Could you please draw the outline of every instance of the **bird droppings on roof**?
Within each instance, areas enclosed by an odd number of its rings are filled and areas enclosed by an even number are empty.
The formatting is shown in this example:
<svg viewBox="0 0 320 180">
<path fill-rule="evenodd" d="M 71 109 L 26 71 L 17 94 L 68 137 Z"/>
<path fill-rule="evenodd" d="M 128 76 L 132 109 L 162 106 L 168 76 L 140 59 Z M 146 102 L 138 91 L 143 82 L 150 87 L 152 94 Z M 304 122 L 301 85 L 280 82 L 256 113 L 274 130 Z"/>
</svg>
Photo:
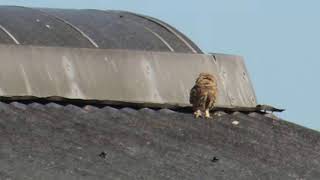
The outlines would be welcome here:
<svg viewBox="0 0 320 180">
<path fill-rule="evenodd" d="M 223 111 L 215 111 L 214 114 L 216 116 L 221 116 L 227 114 Z"/>
<path fill-rule="evenodd" d="M 238 125 L 239 123 L 239 121 L 233 121 L 232 124 L 234 125 Z"/>
<path fill-rule="evenodd" d="M 47 24 L 48 25 L 44 25 L 49 29 L 51 29 L 51 26 Z"/>
<path fill-rule="evenodd" d="M 270 118 L 274 120 L 282 120 L 280 118 L 273 114 L 267 113 L 266 112 L 265 116 Z"/>
<path fill-rule="evenodd" d="M 90 106 L 59 105 L 54 103 L 45 104 L 33 103 L 27 104 L 14 102 L 12 103 L 0 103 L 0 139 L 1 143 L 0 156 L 0 177 L 10 179 L 129 179 L 184 179 L 188 180 L 225 179 L 317 179 L 320 175 L 320 133 L 282 120 L 277 122 L 261 113 L 223 113 L 219 116 L 213 116 L 213 120 L 194 120 L 192 113 L 174 111 L 167 109 L 154 110 L 148 108 L 140 109 Z M 232 121 L 242 121 L 236 128 L 232 125 Z"/>
</svg>

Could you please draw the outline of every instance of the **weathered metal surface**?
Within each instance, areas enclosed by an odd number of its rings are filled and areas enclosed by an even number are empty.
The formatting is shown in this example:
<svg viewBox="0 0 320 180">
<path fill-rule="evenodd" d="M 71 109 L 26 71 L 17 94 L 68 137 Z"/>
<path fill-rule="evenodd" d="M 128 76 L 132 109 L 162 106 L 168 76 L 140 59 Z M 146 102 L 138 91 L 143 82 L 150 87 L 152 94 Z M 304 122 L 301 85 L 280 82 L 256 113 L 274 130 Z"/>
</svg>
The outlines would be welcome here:
<svg viewBox="0 0 320 180">
<path fill-rule="evenodd" d="M 219 72 L 219 77 L 224 88 L 225 97 L 228 98 L 231 105 L 248 104 L 253 104 L 257 103 L 255 94 L 253 93 L 254 91 L 248 72 L 246 69 L 243 59 L 239 56 L 230 55 L 222 54 L 212 54 L 212 56 L 217 63 L 218 68 Z"/>
<path fill-rule="evenodd" d="M 162 21 L 155 19 L 154 18 L 142 15 L 136 15 L 142 18 L 148 19 L 147 20 L 155 23 L 165 28 L 165 29 L 173 34 L 190 49 L 193 53 L 197 53 L 197 50 L 194 49 L 190 43 L 189 45 L 189 43 L 186 39 L 186 37 L 183 37 L 177 32 L 178 31 L 172 28 L 168 25 L 167 24 L 162 22 Z"/>
<path fill-rule="evenodd" d="M 227 114 L 222 112 L 214 116 L 212 120 L 195 120 L 192 114 L 186 113 L 179 113 L 166 109 L 156 111 L 147 108 L 136 110 L 129 107 L 121 108 L 86 106 L 82 108 L 71 105 L 64 106 L 53 103 L 43 105 L 35 103 L 31 104 L 24 104 L 15 102 L 10 104 L 0 103 L 0 158 L 0 179 L 25 180 L 35 180 L 39 179 L 52 180 L 93 180 L 102 179 L 113 180 L 117 179 L 126 180 L 268 180 L 315 180 L 320 178 L 320 133 L 285 121 L 276 121 L 258 113 L 251 113 L 247 115 L 240 113 Z"/>
<path fill-rule="evenodd" d="M 89 36 L 76 26 L 72 24 L 64 19 L 54 15 L 50 14 L 43 10 L 39 9 L 36 10 L 40 11 L 49 16 L 51 16 L 64 23 L 68 25 L 77 31 L 91 43 L 94 47 L 99 48 L 99 47 L 95 41 Z"/>
<path fill-rule="evenodd" d="M 14 39 L 15 44 L 29 45 L 48 46 L 86 47 L 94 47 L 91 43 L 77 31 L 73 28 L 64 22 L 60 21 L 53 17 L 47 15 L 40 11 L 31 8 L 6 6 L 0 6 L 0 25 L 8 31 L 11 39 Z"/>
<path fill-rule="evenodd" d="M 149 29 L 158 34 L 166 40 L 174 50 L 176 52 L 189 53 L 191 48 L 188 47 L 188 45 L 192 46 L 192 49 L 196 50 L 196 53 L 203 53 L 199 47 L 187 37 L 182 33 L 173 27 L 158 19 L 152 18 L 148 16 L 143 15 L 129 12 L 119 11 L 110 11 L 117 13 L 121 16 L 127 20 L 132 21 L 138 23 L 148 29 Z M 184 38 L 182 39 L 188 43 L 180 43 L 183 42 L 180 38 Z M 171 33 L 167 33 L 170 32 L 171 30 Z"/>
<path fill-rule="evenodd" d="M 255 95 L 243 63 L 240 57 L 236 56 L 231 56 L 217 55 L 215 59 L 212 55 L 194 54 L 186 54 L 155 52 L 120 50 L 82 49 L 72 48 L 63 48 L 4 45 L 0 45 L 0 95 L 9 97 L 12 96 L 31 96 L 42 97 L 59 96 L 74 99 L 85 99 L 150 103 L 189 104 L 189 92 L 193 85 L 196 78 L 200 72 L 208 72 L 214 74 L 218 77 L 219 96 L 217 105 L 222 106 L 235 106 L 256 107 Z M 244 78 L 239 76 L 245 72 Z"/>
<path fill-rule="evenodd" d="M 82 10 L 38 8 L 32 8 L 16 6 L 0 6 L 0 43 L 42 46 L 72 47 L 83 48 L 120 49 L 142 50 L 153 51 L 192 53 L 202 53 L 200 49 L 189 39 L 180 32 L 169 25 L 153 18 L 147 18 L 137 14 L 120 11 L 89 10 L 87 9 Z M 2 32 L 6 34 L 1 35 Z"/>
</svg>

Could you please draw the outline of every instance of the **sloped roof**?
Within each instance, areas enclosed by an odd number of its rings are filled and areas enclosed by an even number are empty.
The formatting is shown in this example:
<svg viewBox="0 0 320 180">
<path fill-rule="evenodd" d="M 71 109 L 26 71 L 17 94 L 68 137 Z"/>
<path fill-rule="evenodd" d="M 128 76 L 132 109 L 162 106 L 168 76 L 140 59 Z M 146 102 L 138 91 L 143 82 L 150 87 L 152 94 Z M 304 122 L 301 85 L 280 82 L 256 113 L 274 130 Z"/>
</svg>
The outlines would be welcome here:
<svg viewBox="0 0 320 180">
<path fill-rule="evenodd" d="M 87 9 L 83 10 L 32 8 L 13 6 L 0 6 L 0 43 L 7 44 L 35 45 L 40 46 L 51 46 L 68 47 L 91 48 L 118 49 L 177 52 L 186 53 L 203 53 L 193 42 L 180 32 L 171 26 L 157 19 L 124 11 L 107 11 Z"/>
<path fill-rule="evenodd" d="M 191 113 L 178 112 L 166 109 L 156 110 L 148 109 L 116 108 L 108 106 L 99 108 L 92 106 L 79 107 L 72 105 L 65 106 L 52 103 L 44 105 L 36 103 L 24 104 L 15 102 L 10 104 L 0 102 L 0 137 L 1 141 L 0 156 L 0 175 L 3 179 L 7 178 L 14 179 L 138 179 L 184 179 L 189 180 L 199 179 L 203 180 L 210 179 L 246 179 L 318 179 L 320 175 L 320 133 L 282 120 L 276 120 L 259 113 L 251 113 L 247 114 L 239 113 L 228 114 L 221 112 L 217 113 L 212 120 L 195 120 Z M 239 121 L 239 125 L 233 125 L 232 121 Z"/>
</svg>

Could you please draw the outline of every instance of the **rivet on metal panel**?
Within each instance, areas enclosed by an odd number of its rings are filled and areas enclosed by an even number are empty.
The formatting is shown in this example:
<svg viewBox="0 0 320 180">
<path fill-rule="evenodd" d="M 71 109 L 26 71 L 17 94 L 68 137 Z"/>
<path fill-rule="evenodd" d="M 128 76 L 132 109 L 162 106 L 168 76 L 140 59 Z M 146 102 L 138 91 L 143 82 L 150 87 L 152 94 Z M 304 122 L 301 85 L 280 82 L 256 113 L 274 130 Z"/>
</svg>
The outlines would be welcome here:
<svg viewBox="0 0 320 180">
<path fill-rule="evenodd" d="M 51 29 L 51 26 L 47 24 L 46 27 L 49 29 Z"/>
</svg>

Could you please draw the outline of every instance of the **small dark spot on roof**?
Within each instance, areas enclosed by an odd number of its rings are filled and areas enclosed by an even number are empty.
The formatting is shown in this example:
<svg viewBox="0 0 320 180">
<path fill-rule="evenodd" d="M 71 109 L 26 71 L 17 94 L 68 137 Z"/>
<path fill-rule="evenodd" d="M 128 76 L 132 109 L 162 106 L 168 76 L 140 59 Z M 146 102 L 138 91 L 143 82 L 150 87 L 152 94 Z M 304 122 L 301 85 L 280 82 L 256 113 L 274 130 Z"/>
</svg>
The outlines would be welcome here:
<svg viewBox="0 0 320 180">
<path fill-rule="evenodd" d="M 211 160 L 211 162 L 215 162 L 214 163 L 219 161 L 219 160 L 215 155 Z"/>
<path fill-rule="evenodd" d="M 102 151 L 99 155 L 100 158 L 105 159 L 106 159 L 107 155 L 107 153 L 103 151 L 103 153 Z"/>
</svg>

